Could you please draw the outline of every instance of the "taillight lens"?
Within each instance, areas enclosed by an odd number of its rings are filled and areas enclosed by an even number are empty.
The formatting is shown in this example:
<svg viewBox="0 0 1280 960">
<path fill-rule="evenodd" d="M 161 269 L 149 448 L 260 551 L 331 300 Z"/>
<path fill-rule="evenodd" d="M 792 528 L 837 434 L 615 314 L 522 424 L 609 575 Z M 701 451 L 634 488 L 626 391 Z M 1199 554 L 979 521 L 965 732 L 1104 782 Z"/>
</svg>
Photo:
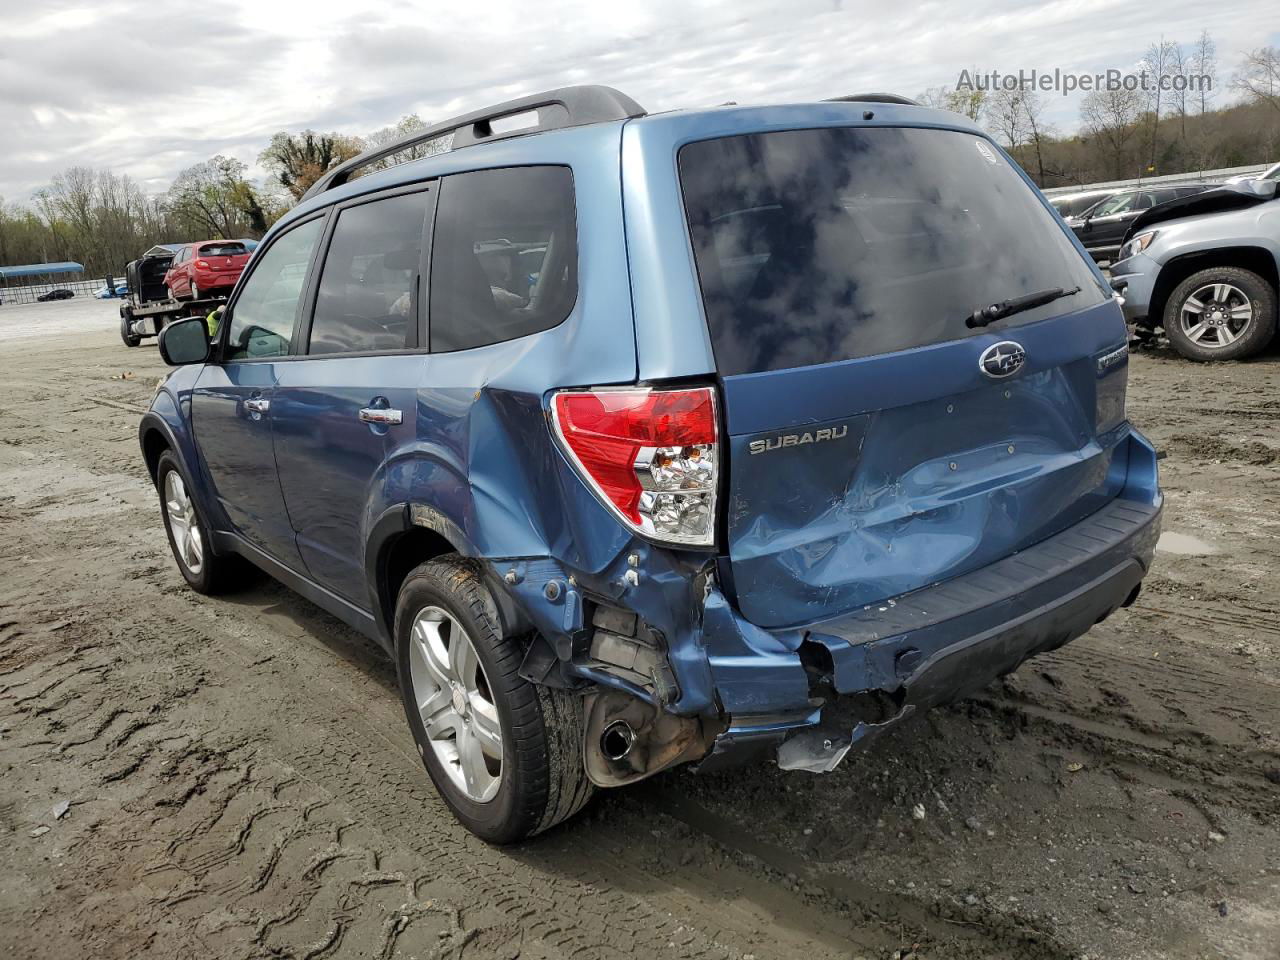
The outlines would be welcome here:
<svg viewBox="0 0 1280 960">
<path fill-rule="evenodd" d="M 652 539 L 681 544 L 706 546 L 714 543 L 718 453 L 715 391 L 711 388 L 676 390 L 627 388 L 559 392 L 553 397 L 551 407 L 557 437 L 577 469 L 606 504 L 632 528 Z"/>
<path fill-rule="evenodd" d="M 201 259 L 196 260 L 196 266 L 203 268 L 208 268 L 210 265 L 207 260 Z"/>
</svg>

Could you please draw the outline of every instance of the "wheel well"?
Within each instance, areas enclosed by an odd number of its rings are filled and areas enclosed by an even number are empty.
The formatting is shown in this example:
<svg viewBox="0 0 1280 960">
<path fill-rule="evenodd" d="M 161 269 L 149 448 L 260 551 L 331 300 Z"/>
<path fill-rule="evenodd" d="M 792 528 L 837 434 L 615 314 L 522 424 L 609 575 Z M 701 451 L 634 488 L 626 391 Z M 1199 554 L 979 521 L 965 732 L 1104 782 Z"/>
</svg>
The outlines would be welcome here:
<svg viewBox="0 0 1280 960">
<path fill-rule="evenodd" d="M 401 585 L 412 570 L 422 563 L 448 553 L 456 552 L 455 546 L 440 533 L 421 527 L 413 527 L 391 540 L 383 549 L 378 578 L 378 595 L 381 615 L 389 635 L 393 632 L 396 602 Z"/>
<path fill-rule="evenodd" d="M 162 433 L 156 429 L 151 429 L 144 435 L 142 443 L 144 457 L 151 479 L 155 482 L 158 469 L 158 462 L 163 453 L 171 447 Z"/>
<path fill-rule="evenodd" d="M 1154 326 L 1162 323 L 1164 310 L 1168 299 L 1175 288 L 1189 276 L 1201 270 L 1217 266 L 1228 266 L 1251 270 L 1266 279 L 1275 290 L 1280 286 L 1276 261 L 1273 255 L 1264 248 L 1240 246 L 1221 248 L 1184 255 L 1171 261 L 1162 269 L 1153 293 L 1149 307 L 1149 322 Z"/>
</svg>

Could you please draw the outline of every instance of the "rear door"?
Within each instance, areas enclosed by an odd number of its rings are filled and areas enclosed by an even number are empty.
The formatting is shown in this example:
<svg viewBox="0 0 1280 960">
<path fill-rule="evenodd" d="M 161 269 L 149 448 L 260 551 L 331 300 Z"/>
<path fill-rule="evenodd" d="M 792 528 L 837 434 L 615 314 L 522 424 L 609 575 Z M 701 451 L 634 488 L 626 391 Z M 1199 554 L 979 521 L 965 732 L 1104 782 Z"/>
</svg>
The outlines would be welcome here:
<svg viewBox="0 0 1280 960">
<path fill-rule="evenodd" d="M 309 321 L 299 339 L 296 357 L 279 367 L 273 410 L 276 463 L 300 553 L 313 580 L 366 610 L 371 604 L 363 565 L 369 525 L 379 517 L 389 481 L 386 468 L 393 454 L 416 436 L 417 396 L 426 361 L 420 307 L 424 286 L 424 234 L 434 196 L 434 185 L 418 185 L 410 189 L 358 199 L 335 210 Z"/>
<path fill-rule="evenodd" d="M 1088 515 L 1117 493 L 1124 473 L 1111 463 L 1123 433 L 1124 325 L 1108 291 L 1034 192 L 985 139 L 957 131 L 879 127 L 837 127 L 743 135 L 687 144 L 678 155 L 679 172 L 712 347 L 722 384 L 730 451 L 724 534 L 740 610 L 755 623 L 771 627 L 813 622 L 965 573 L 1043 539 Z M 977 329 L 965 324 L 974 311 L 993 303 L 1058 288 L 1066 296 Z"/>
<path fill-rule="evenodd" d="M 273 425 L 277 376 L 294 345 L 305 278 L 322 233 L 323 217 L 314 218 L 291 228 L 275 238 L 257 262 L 224 319 L 218 361 L 205 366 L 192 393 L 192 422 L 197 443 L 217 499 L 236 532 L 278 561 L 298 571 L 302 565 L 284 503 L 273 450 Z"/>
</svg>

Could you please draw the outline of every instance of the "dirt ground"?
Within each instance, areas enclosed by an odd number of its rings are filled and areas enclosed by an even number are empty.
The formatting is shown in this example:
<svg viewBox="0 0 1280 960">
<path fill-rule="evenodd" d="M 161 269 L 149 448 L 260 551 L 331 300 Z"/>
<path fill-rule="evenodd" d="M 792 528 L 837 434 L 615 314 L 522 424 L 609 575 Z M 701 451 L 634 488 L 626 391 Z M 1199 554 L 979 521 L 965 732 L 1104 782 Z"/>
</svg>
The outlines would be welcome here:
<svg viewBox="0 0 1280 960">
<path fill-rule="evenodd" d="M 229 599 L 207 600 L 187 590 L 171 559 L 136 443 L 136 424 L 163 369 L 152 342 L 126 350 L 109 301 L 0 308 L 0 958 L 148 957 L 783 958 L 1226 958 L 1280 958 L 1280 358 L 1274 352 L 1251 364 L 1193 365 L 1159 349 L 1132 360 L 1130 415 L 1165 452 L 1166 540 L 1141 599 L 1062 651 L 1037 659 L 980 697 L 919 719 L 825 778 L 761 767 L 705 777 L 678 770 L 634 789 L 601 795 L 585 816 L 518 849 L 492 850 L 457 827 L 431 790 L 404 724 L 390 663 L 368 642 L 270 580 Z"/>
</svg>

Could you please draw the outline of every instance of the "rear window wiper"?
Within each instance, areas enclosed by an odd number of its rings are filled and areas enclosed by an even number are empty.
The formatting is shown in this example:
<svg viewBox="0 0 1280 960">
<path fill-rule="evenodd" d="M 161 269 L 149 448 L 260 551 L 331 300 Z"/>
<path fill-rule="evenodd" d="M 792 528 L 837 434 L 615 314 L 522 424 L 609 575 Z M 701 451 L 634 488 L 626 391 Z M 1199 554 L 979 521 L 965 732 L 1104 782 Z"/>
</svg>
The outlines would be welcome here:
<svg viewBox="0 0 1280 960">
<path fill-rule="evenodd" d="M 1077 286 L 1071 289 L 1055 288 L 992 304 L 974 311 L 965 321 L 967 327 L 972 328 L 984 327 L 998 320 L 1057 300 L 1080 292 L 1081 287 Z"/>
</svg>

